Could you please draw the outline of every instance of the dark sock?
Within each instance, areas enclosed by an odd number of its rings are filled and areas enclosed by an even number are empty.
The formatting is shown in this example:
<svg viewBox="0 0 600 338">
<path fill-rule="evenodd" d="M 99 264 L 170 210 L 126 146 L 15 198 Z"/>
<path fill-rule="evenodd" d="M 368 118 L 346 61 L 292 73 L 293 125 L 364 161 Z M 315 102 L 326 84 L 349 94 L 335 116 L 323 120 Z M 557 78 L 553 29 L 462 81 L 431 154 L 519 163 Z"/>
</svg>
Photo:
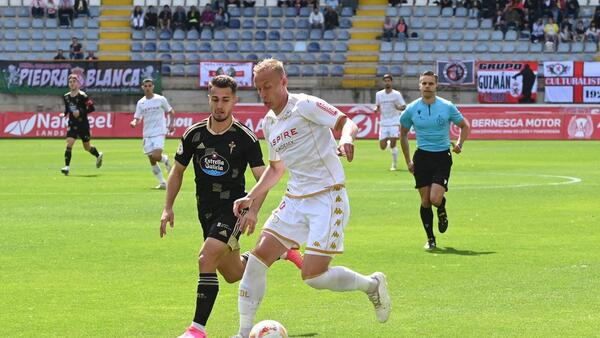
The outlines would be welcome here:
<svg viewBox="0 0 600 338">
<path fill-rule="evenodd" d="M 96 157 L 100 156 L 99 155 L 99 153 L 95 147 L 91 147 L 90 151 L 89 152 Z"/>
<path fill-rule="evenodd" d="M 439 211 L 443 211 L 445 210 L 446 200 L 444 196 L 440 204 L 437 208 L 438 208 L 438 213 Z"/>
<path fill-rule="evenodd" d="M 422 205 L 420 208 L 420 215 L 422 220 L 423 226 L 429 239 L 433 239 L 434 237 L 432 224 L 433 222 L 433 216 L 432 207 L 426 208 L 425 209 Z"/>
<path fill-rule="evenodd" d="M 216 299 L 219 290 L 217 274 L 215 273 L 200 273 L 199 275 L 197 291 L 196 309 L 195 311 L 194 322 L 199 324 L 205 326 L 209 317 Z"/>
<path fill-rule="evenodd" d="M 65 151 L 64 157 L 65 161 L 65 165 L 68 166 L 70 165 L 71 157 L 72 153 L 72 149 L 67 147 Z"/>
</svg>

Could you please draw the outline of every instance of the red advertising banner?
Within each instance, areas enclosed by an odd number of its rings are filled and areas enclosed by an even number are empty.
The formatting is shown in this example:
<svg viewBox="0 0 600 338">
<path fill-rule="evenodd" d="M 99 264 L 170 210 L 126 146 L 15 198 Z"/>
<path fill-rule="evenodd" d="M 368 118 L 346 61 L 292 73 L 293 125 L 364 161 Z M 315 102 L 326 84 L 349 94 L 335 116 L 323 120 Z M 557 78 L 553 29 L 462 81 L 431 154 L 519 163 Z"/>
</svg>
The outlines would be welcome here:
<svg viewBox="0 0 600 338">
<path fill-rule="evenodd" d="M 537 61 L 478 61 L 476 66 L 477 70 L 477 79 L 478 97 L 480 103 L 535 103 L 537 98 L 537 81 L 538 65 Z"/>
<path fill-rule="evenodd" d="M 554 140 L 577 139 L 591 139 L 600 140 L 600 107 L 584 106 L 502 105 L 462 105 L 459 109 L 471 125 L 471 139 L 519 139 Z M 67 119 L 62 117 L 58 113 L 6 112 L 0 114 L 0 138 L 64 138 L 66 134 Z M 130 128 L 129 123 L 133 117 L 133 113 L 98 112 L 89 115 L 92 138 L 142 138 L 142 127 Z M 372 105 L 336 105 L 335 106 L 352 118 L 359 128 L 358 139 L 377 139 L 379 131 L 379 114 L 373 114 Z M 259 138 L 263 137 L 262 124 L 266 109 L 263 105 L 237 105 L 235 117 L 255 132 Z M 199 113 L 177 113 L 175 120 L 176 131 L 168 137 L 175 138 L 180 137 L 188 127 L 210 116 L 206 111 Z M 451 131 L 454 138 L 460 132 L 454 125 Z"/>
</svg>

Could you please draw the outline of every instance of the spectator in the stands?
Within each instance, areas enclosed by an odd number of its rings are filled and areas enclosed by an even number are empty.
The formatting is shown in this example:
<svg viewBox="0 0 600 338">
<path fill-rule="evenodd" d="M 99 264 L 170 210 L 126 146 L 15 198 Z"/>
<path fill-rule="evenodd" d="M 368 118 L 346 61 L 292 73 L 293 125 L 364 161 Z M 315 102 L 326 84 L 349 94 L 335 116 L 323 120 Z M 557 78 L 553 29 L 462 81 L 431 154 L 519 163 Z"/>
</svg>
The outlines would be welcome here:
<svg viewBox="0 0 600 338">
<path fill-rule="evenodd" d="M 296 10 L 296 13 L 298 16 L 302 7 L 307 7 L 307 2 L 304 0 L 293 0 L 293 6 L 294 6 Z"/>
<path fill-rule="evenodd" d="M 494 19 L 493 24 L 494 30 L 499 30 L 503 32 L 504 33 L 506 33 L 507 29 L 507 24 L 504 18 L 503 12 L 500 10 L 498 10 Z"/>
<path fill-rule="evenodd" d="M 74 11 L 73 4 L 72 0 L 59 0 L 58 7 L 59 26 L 71 26 L 74 16 Z"/>
<path fill-rule="evenodd" d="M 452 8 L 453 6 L 452 0 L 440 0 L 439 3 L 439 4 L 442 9 L 448 7 Z"/>
<path fill-rule="evenodd" d="M 73 37 L 72 42 L 69 47 L 70 47 L 70 49 L 69 58 L 77 60 L 84 59 L 84 55 L 83 48 L 82 44 L 79 42 L 77 38 Z"/>
<path fill-rule="evenodd" d="M 57 60 L 65 60 L 68 59 L 64 56 L 63 52 L 64 51 L 60 49 L 57 51 L 57 55 L 52 59 Z"/>
<path fill-rule="evenodd" d="M 392 17 L 390 16 L 386 16 L 384 20 L 383 29 L 383 34 L 382 38 L 387 41 L 389 42 L 395 35 L 395 23 Z"/>
<path fill-rule="evenodd" d="M 171 26 L 173 30 L 179 29 L 182 30 L 186 30 L 186 23 L 187 19 L 185 9 L 181 6 L 177 6 L 174 13 L 173 13 Z"/>
<path fill-rule="evenodd" d="M 339 17 L 337 12 L 333 7 L 327 6 L 325 7 L 324 22 L 324 29 L 327 30 L 332 30 L 338 27 L 339 27 Z"/>
<path fill-rule="evenodd" d="M 162 10 L 161 11 L 158 16 L 158 25 L 159 29 L 164 30 L 170 30 L 171 26 L 172 14 L 169 5 L 164 5 Z"/>
<path fill-rule="evenodd" d="M 479 13 L 479 1 L 477 0 L 465 0 L 463 3 L 464 7 L 467 9 L 468 15 L 471 18 L 477 18 Z"/>
<path fill-rule="evenodd" d="M 578 18 L 579 14 L 580 4 L 579 6 L 578 0 L 567 0 L 565 7 L 566 16 L 571 16 L 576 19 Z"/>
<path fill-rule="evenodd" d="M 46 13 L 49 19 L 50 18 L 56 18 L 57 12 L 57 7 L 55 2 L 53 1 L 55 0 L 48 0 L 48 1 L 46 5 Z"/>
<path fill-rule="evenodd" d="M 201 15 L 200 24 L 200 31 L 201 31 L 206 27 L 210 28 L 212 32 L 214 30 L 215 22 L 215 13 L 212 9 L 210 5 L 211 4 L 206 4 L 206 5 Z"/>
<path fill-rule="evenodd" d="M 44 17 L 45 7 L 46 9 L 46 4 L 45 0 L 32 0 L 31 5 L 31 13 L 32 17 L 36 18 L 40 18 Z"/>
<path fill-rule="evenodd" d="M 292 3 L 292 1 L 290 0 L 278 0 L 277 3 L 277 7 L 290 7 Z"/>
<path fill-rule="evenodd" d="M 560 12 L 557 6 L 556 0 L 542 0 L 542 13 L 544 16 L 551 17 L 553 18 L 554 22 L 558 22 L 559 12 Z"/>
<path fill-rule="evenodd" d="M 187 25 L 188 29 L 196 29 L 199 33 L 200 31 L 200 14 L 196 6 L 192 5 L 189 10 L 187 14 Z"/>
<path fill-rule="evenodd" d="M 592 21 L 593 22 L 595 23 L 597 27 L 600 25 L 600 5 L 599 5 L 595 7 L 595 10 Z"/>
<path fill-rule="evenodd" d="M 563 43 L 569 43 L 573 41 L 574 40 L 573 37 L 571 30 L 570 30 L 568 25 L 563 25 L 560 31 L 559 38 L 560 36 L 560 42 Z"/>
<path fill-rule="evenodd" d="M 86 0 L 75 0 L 74 5 L 75 13 L 75 17 L 76 17 L 80 14 L 84 14 L 88 16 L 90 18 L 92 17 L 90 11 L 89 12 L 88 1 Z"/>
<path fill-rule="evenodd" d="M 325 0 L 325 4 L 326 8 L 327 6 L 333 8 L 336 12 L 339 6 L 339 0 Z"/>
<path fill-rule="evenodd" d="M 228 12 L 225 11 L 224 8 L 220 7 L 217 11 L 215 15 L 215 21 L 214 19 L 216 29 L 223 29 L 229 26 L 229 16 Z"/>
<path fill-rule="evenodd" d="M 243 6 L 246 7 L 254 7 L 256 3 L 256 0 L 243 0 Z"/>
<path fill-rule="evenodd" d="M 598 35 L 599 35 L 598 31 L 594 22 L 592 22 L 588 28 L 585 33 L 585 40 L 588 41 L 597 43 L 598 41 Z"/>
<path fill-rule="evenodd" d="M 480 17 L 484 19 L 492 19 L 495 17 L 496 9 L 496 1 L 494 0 L 481 0 L 480 12 Z"/>
<path fill-rule="evenodd" d="M 586 29 L 582 20 L 578 20 L 574 30 L 574 40 L 579 42 L 583 42 L 585 38 L 585 33 Z"/>
<path fill-rule="evenodd" d="M 85 58 L 85 60 L 91 61 L 98 60 L 98 59 L 97 55 L 96 57 L 94 51 L 88 51 L 88 55 Z"/>
<path fill-rule="evenodd" d="M 240 0 L 227 0 L 228 7 L 230 5 L 235 5 L 233 6 L 240 7 L 241 5 Z"/>
<path fill-rule="evenodd" d="M 399 17 L 395 27 L 396 35 L 397 36 L 399 40 L 404 40 L 408 38 L 409 36 L 408 30 L 408 26 L 403 17 Z"/>
<path fill-rule="evenodd" d="M 142 9 L 141 6 L 135 6 L 131 16 L 131 27 L 136 30 L 140 30 L 144 28 L 144 14 Z"/>
<path fill-rule="evenodd" d="M 534 43 L 543 42 L 545 33 L 544 32 L 544 25 L 542 17 L 538 18 L 536 22 L 533 24 L 531 34 L 531 41 Z"/>
<path fill-rule="evenodd" d="M 320 10 L 318 6 L 315 6 L 308 19 L 310 26 L 311 29 L 323 29 L 324 23 L 324 17 Z"/>
<path fill-rule="evenodd" d="M 156 8 L 153 6 L 149 6 L 144 16 L 144 22 L 145 28 L 151 30 L 155 30 L 158 24 L 158 16 Z"/>
<path fill-rule="evenodd" d="M 549 17 L 547 22 L 544 27 L 545 39 L 546 42 L 552 42 L 555 46 L 558 44 L 559 28 L 552 17 Z"/>
</svg>

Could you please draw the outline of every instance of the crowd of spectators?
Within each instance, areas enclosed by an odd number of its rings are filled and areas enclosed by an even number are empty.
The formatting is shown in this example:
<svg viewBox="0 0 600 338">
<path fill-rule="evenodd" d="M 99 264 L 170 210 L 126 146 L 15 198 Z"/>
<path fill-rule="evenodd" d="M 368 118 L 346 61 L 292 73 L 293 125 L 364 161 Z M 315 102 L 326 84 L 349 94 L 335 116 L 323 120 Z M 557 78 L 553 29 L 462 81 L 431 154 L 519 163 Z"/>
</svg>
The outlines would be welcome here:
<svg viewBox="0 0 600 338">
<path fill-rule="evenodd" d="M 31 9 L 31 16 L 35 18 L 58 18 L 60 27 L 69 27 L 73 25 L 73 19 L 78 17 L 80 15 L 85 15 L 91 18 L 87 0 L 32 0 L 30 5 Z"/>
</svg>

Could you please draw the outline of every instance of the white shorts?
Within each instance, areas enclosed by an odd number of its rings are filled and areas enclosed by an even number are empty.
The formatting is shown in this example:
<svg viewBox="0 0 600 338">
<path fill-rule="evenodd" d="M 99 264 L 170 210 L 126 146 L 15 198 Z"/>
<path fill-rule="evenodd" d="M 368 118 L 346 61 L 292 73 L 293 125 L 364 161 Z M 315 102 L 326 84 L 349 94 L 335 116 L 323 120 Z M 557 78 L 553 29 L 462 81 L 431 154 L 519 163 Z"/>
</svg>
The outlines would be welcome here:
<svg viewBox="0 0 600 338">
<path fill-rule="evenodd" d="M 283 244 L 289 248 L 297 248 L 306 243 L 305 251 L 309 254 L 328 256 L 343 253 L 344 231 L 350 215 L 349 201 L 345 188 L 337 187 L 324 192 L 305 198 L 293 198 L 284 196 L 280 205 L 273 212 L 264 225 L 263 230 L 272 234 Z"/>
<path fill-rule="evenodd" d="M 398 139 L 400 135 L 400 131 L 399 126 L 380 126 L 379 133 L 379 140 L 383 140 L 389 138 L 394 138 Z"/>
<path fill-rule="evenodd" d="M 164 149 L 165 137 L 165 135 L 158 135 L 160 136 L 147 137 L 143 138 L 143 150 L 145 154 L 149 154 L 155 150 L 158 149 Z"/>
</svg>

